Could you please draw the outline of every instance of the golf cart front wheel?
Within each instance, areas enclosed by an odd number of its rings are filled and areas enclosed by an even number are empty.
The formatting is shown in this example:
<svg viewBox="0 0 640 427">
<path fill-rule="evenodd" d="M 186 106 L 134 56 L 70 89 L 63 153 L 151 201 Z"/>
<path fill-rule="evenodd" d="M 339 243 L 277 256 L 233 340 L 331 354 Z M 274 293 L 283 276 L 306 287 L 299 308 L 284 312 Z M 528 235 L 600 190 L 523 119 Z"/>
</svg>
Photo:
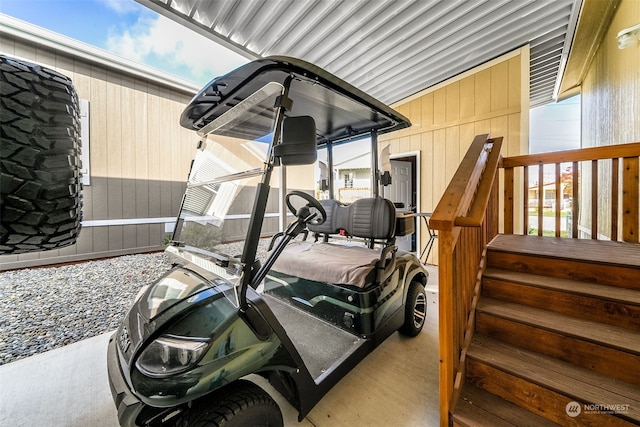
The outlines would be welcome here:
<svg viewBox="0 0 640 427">
<path fill-rule="evenodd" d="M 197 401 L 186 411 L 182 414 L 175 426 L 202 427 L 242 427 L 249 426 L 272 427 L 283 427 L 283 421 L 282 415 L 278 406 L 268 393 L 250 381 L 238 380 L 218 390 L 211 395 Z"/>
<path fill-rule="evenodd" d="M 409 287 L 405 309 L 405 322 L 399 330 L 399 332 L 406 336 L 415 337 L 420 333 L 424 325 L 426 319 L 427 303 L 426 293 L 423 285 L 418 282 L 411 282 Z"/>
</svg>

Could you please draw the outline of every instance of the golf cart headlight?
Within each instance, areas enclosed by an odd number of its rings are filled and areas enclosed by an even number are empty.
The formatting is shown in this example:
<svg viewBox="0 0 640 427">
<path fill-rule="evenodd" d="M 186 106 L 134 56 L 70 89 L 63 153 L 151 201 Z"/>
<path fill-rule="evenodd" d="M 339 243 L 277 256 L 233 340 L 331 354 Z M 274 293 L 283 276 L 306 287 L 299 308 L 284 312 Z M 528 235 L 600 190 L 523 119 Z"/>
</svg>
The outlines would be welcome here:
<svg viewBox="0 0 640 427">
<path fill-rule="evenodd" d="M 209 345 L 206 340 L 166 335 L 160 337 L 151 343 L 141 354 L 136 363 L 136 365 L 141 372 L 149 376 L 156 377 L 164 377 L 187 370 L 194 366 L 205 353 Z"/>
</svg>

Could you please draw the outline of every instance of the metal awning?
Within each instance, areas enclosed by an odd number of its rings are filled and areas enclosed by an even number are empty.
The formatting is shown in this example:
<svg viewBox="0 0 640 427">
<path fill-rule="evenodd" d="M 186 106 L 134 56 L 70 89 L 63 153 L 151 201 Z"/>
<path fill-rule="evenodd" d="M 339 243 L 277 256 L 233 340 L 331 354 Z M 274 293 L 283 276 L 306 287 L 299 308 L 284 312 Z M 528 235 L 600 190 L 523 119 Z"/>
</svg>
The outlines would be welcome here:
<svg viewBox="0 0 640 427">
<path fill-rule="evenodd" d="M 300 58 L 323 68 L 385 103 L 393 103 L 524 45 L 530 44 L 530 99 L 532 108 L 552 101 L 567 58 L 582 0 L 469 0 L 461 1 L 397 0 L 393 1 L 371 0 L 211 0 L 135 0 L 140 3 L 252 59 L 275 55 L 285 55 Z"/>
</svg>

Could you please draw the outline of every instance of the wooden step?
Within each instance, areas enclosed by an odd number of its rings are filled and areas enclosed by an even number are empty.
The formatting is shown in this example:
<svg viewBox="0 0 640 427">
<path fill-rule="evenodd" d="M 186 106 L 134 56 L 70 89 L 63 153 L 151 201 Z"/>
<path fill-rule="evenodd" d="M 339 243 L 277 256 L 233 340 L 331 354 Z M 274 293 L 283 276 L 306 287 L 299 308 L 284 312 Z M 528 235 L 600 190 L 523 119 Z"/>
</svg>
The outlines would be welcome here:
<svg viewBox="0 0 640 427">
<path fill-rule="evenodd" d="M 477 333 L 473 339 L 466 358 L 466 387 L 471 384 L 545 418 L 561 425 L 626 426 L 637 425 L 640 421 L 640 387 L 593 372 L 556 359 L 519 348 L 495 340 Z M 578 402 L 581 413 L 575 417 L 570 417 L 568 409 L 573 402 Z"/>
<path fill-rule="evenodd" d="M 483 334 L 516 346 L 543 354 L 615 378 L 635 384 L 640 385 L 640 334 L 626 329 L 535 308 L 488 298 L 483 296 L 479 301 L 476 313 L 476 332 Z"/>
<path fill-rule="evenodd" d="M 537 275 L 494 268 L 487 268 L 483 275 L 482 295 L 493 298 L 548 310 L 584 319 L 621 327 L 640 332 L 640 291 L 636 290 Z"/>
<path fill-rule="evenodd" d="M 535 427 L 553 427 L 559 425 L 479 388 L 467 382 L 464 386 L 452 416 L 453 426 L 476 427 L 518 427 L 522 426 Z"/>
<path fill-rule="evenodd" d="M 640 289 L 640 245 L 632 243 L 533 236 L 511 235 L 499 235 L 487 246 L 487 267 L 491 267 L 599 284 L 635 289 Z"/>
</svg>

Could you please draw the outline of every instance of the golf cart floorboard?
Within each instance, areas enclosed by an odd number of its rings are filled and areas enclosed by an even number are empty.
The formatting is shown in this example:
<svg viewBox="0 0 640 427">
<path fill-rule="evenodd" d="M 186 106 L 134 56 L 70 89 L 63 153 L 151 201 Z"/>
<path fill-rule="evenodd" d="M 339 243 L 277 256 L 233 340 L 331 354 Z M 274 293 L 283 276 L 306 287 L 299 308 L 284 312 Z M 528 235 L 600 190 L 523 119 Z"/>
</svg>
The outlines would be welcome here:
<svg viewBox="0 0 640 427">
<path fill-rule="evenodd" d="M 358 337 L 329 323 L 311 315 L 277 298 L 267 294 L 263 294 L 264 299 L 279 321 L 299 353 L 306 366 L 316 383 L 320 383 L 325 372 L 330 371 L 332 367 L 342 362 L 367 341 Z"/>
</svg>

